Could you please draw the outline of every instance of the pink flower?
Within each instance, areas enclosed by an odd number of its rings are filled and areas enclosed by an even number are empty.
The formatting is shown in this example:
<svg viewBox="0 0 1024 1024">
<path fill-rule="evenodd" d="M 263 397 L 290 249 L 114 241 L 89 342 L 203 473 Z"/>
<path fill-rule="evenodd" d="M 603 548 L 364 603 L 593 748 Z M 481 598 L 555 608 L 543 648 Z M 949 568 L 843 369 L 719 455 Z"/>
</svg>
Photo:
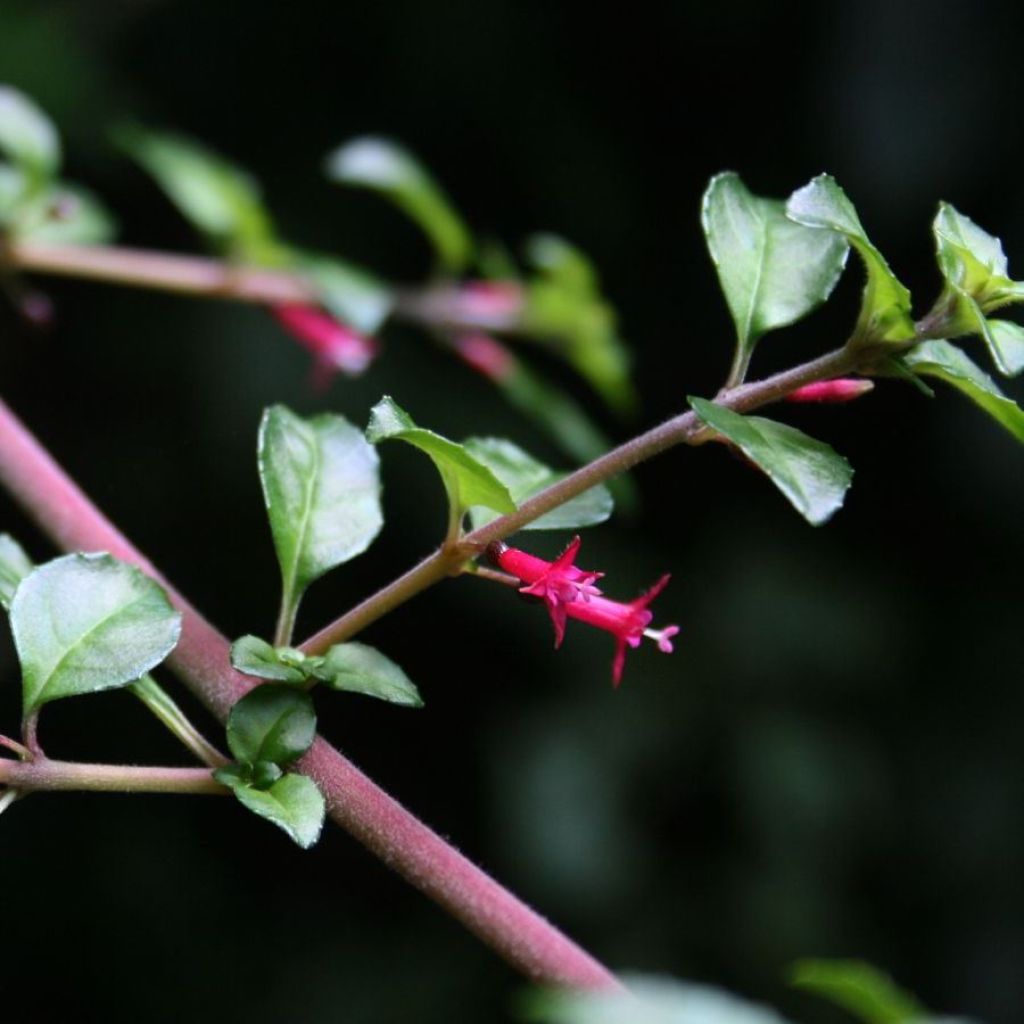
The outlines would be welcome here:
<svg viewBox="0 0 1024 1024">
<path fill-rule="evenodd" d="M 522 286 L 512 281 L 494 281 L 479 280 L 465 282 L 459 287 L 455 303 L 455 312 L 457 319 L 500 328 L 518 316 L 522 308 L 524 299 Z"/>
<path fill-rule="evenodd" d="M 453 341 L 454 350 L 465 363 L 482 375 L 495 382 L 505 381 L 515 372 L 517 364 L 516 359 L 505 345 L 488 335 L 480 332 L 457 335 Z"/>
<path fill-rule="evenodd" d="M 279 323 L 308 350 L 315 356 L 318 371 L 331 373 L 339 371 L 350 376 L 356 376 L 364 372 L 378 352 L 378 346 L 376 342 L 359 334 L 315 306 L 298 303 L 272 305 L 271 311 Z"/>
<path fill-rule="evenodd" d="M 839 403 L 853 400 L 872 390 L 874 386 L 871 380 L 847 378 L 839 378 L 812 383 L 796 389 L 785 396 L 786 401 L 801 403 Z"/>
<path fill-rule="evenodd" d="M 649 628 L 654 615 L 647 607 L 669 582 L 670 577 L 665 575 L 643 595 L 631 602 L 623 603 L 606 598 L 594 584 L 603 574 L 579 569 L 573 563 L 580 546 L 580 538 L 576 537 L 555 561 L 550 562 L 499 542 L 488 547 L 488 555 L 494 563 L 526 584 L 519 591 L 544 600 L 555 628 L 556 648 L 562 641 L 567 617 L 586 622 L 611 633 L 617 639 L 612 669 L 613 684 L 617 687 L 621 681 L 627 647 L 636 648 L 645 636 L 655 641 L 662 652 L 669 653 L 673 650 L 671 638 L 679 632 L 679 626 L 671 625 L 659 631 Z"/>
</svg>

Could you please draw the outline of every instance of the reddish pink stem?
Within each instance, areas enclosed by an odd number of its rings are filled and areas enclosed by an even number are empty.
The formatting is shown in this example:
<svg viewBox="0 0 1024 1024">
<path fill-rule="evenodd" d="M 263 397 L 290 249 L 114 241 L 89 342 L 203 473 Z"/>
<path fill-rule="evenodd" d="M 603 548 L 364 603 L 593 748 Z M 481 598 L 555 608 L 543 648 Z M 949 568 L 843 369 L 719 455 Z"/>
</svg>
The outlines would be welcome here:
<svg viewBox="0 0 1024 1024">
<path fill-rule="evenodd" d="M 451 846 L 398 803 L 323 739 L 319 738 L 298 767 L 317 781 L 326 796 L 330 816 L 406 879 L 435 901 L 528 978 L 543 982 L 583 988 L 614 988 L 620 985 L 611 972 Z M 253 682 L 230 668 L 228 642 L 102 514 L 7 407 L 0 400 L 0 481 L 47 535 L 63 550 L 105 551 L 136 565 L 161 582 L 183 616 L 182 637 L 167 663 L 218 718 L 224 720 L 231 705 L 251 687 Z"/>
</svg>

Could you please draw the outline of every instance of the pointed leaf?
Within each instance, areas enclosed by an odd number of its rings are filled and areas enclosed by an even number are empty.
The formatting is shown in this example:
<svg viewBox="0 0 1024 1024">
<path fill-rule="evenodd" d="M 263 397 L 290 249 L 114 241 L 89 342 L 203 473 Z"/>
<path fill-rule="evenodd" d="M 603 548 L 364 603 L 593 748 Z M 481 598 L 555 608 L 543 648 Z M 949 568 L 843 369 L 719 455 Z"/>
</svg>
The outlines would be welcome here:
<svg viewBox="0 0 1024 1024">
<path fill-rule="evenodd" d="M 218 772 L 218 780 L 231 787 L 238 800 L 251 811 L 278 826 L 304 850 L 315 844 L 321 833 L 326 810 L 326 806 L 322 793 L 312 780 L 304 776 L 292 773 L 285 774 L 265 790 L 257 789 L 228 773 Z"/>
<path fill-rule="evenodd" d="M 322 658 L 321 662 L 313 671 L 314 676 L 332 689 L 359 693 L 397 704 L 414 707 L 423 707 L 423 702 L 416 687 L 401 668 L 394 662 L 372 647 L 356 642 L 349 642 L 331 647 Z"/>
<path fill-rule="evenodd" d="M 15 592 L 21 580 L 33 570 L 33 564 L 23 549 L 9 534 L 3 533 L 0 537 L 0 607 L 8 611 Z"/>
<path fill-rule="evenodd" d="M 471 455 L 489 468 L 508 489 L 517 506 L 533 495 L 562 479 L 566 474 L 557 472 L 535 459 L 512 442 L 496 438 L 468 438 L 463 445 Z M 613 497 L 605 485 L 598 485 L 521 528 L 525 530 L 570 530 L 598 524 L 607 520 L 613 511 Z M 475 530 L 497 517 L 490 509 L 478 507 L 470 509 L 470 519 Z"/>
<path fill-rule="evenodd" d="M 105 554 L 72 554 L 52 561 L 31 572 L 19 585 L 10 608 L 12 630 L 23 674 L 24 711 L 26 715 L 54 699 L 125 686 L 160 663 L 176 644 L 180 631 L 180 617 L 161 587 L 138 570 Z"/>
<path fill-rule="evenodd" d="M 303 683 L 311 674 L 302 668 L 307 658 L 296 648 L 276 648 L 266 641 L 248 634 L 234 641 L 231 647 L 231 663 L 236 670 L 261 679 L 296 684 Z"/>
<path fill-rule="evenodd" d="M 864 962 L 853 960 L 803 960 L 794 965 L 791 982 L 795 987 L 818 994 L 851 1014 L 866 1024 L 907 1024 L 926 1021 L 929 1016 L 913 997 L 899 988 L 888 975 Z"/>
<path fill-rule="evenodd" d="M 59 137 L 50 119 L 33 101 L 19 91 L 9 86 L 0 85 L 0 152 L 18 168 L 25 172 L 29 179 L 36 185 L 52 177 L 59 167 L 61 156 Z"/>
<path fill-rule="evenodd" d="M 688 401 L 703 421 L 738 447 L 746 457 L 762 469 L 790 502 L 813 525 L 823 524 L 841 506 L 852 479 L 852 469 L 847 461 L 829 446 L 808 436 L 795 428 L 760 417 L 744 416 L 706 400 L 691 397 Z"/>
<path fill-rule="evenodd" d="M 372 409 L 366 437 L 375 444 L 388 439 L 402 440 L 420 449 L 432 459 L 442 478 L 448 497 L 452 517 L 459 520 L 471 506 L 483 505 L 500 513 L 508 513 L 515 510 L 516 506 L 507 488 L 488 467 L 474 457 L 462 446 L 416 424 L 390 397 L 386 396 Z"/>
<path fill-rule="evenodd" d="M 80 187 L 66 183 L 61 183 L 44 191 L 29 202 L 21 204 L 11 232 L 16 238 L 56 244 L 100 244 L 110 241 L 116 233 L 115 223 L 110 213 L 92 193 Z"/>
<path fill-rule="evenodd" d="M 987 319 L 986 330 L 983 336 L 996 363 L 1002 373 L 1007 376 L 1017 376 L 1024 368 L 1024 328 L 1015 322 L 998 319 Z"/>
<path fill-rule="evenodd" d="M 327 414 L 304 420 L 283 406 L 275 406 L 265 410 L 259 433 L 259 467 L 264 496 L 286 595 L 297 602 L 308 585 L 329 570 L 364 552 L 381 528 L 383 521 L 380 500 L 379 459 L 360 431 L 342 417 Z"/>
<path fill-rule="evenodd" d="M 377 333 L 392 311 L 395 299 L 392 289 L 381 280 L 370 273 L 336 258 L 299 252 L 296 256 L 298 271 L 316 291 L 320 303 L 331 313 L 359 333 L 370 335 Z"/>
<path fill-rule="evenodd" d="M 284 685 L 267 684 L 256 687 L 239 700 L 232 708 L 228 718 L 227 735 L 229 750 L 238 761 L 253 764 L 262 760 L 285 765 L 302 756 L 310 747 L 316 735 L 316 715 L 309 694 Z"/>
<path fill-rule="evenodd" d="M 326 168 L 328 177 L 337 183 L 371 189 L 386 197 L 417 223 L 433 244 L 439 261 L 450 272 L 459 272 L 468 263 L 472 252 L 472 240 L 468 230 L 439 185 L 414 156 L 396 143 L 388 139 L 367 136 L 354 139 L 335 150 L 327 157 Z"/>
<path fill-rule="evenodd" d="M 562 357 L 615 409 L 628 412 L 637 402 L 630 378 L 630 354 L 618 336 L 615 311 L 602 294 L 594 267 L 580 249 L 558 236 L 543 233 L 527 240 L 527 259 L 539 271 L 526 285 L 522 322 L 522 334 L 546 345 Z"/>
<path fill-rule="evenodd" d="M 853 205 L 831 175 L 821 174 L 791 196 L 786 206 L 786 215 L 798 223 L 817 228 L 827 228 L 843 236 L 857 250 L 865 265 L 867 277 L 856 334 L 860 341 L 900 341 L 914 338 L 915 330 L 911 310 L 910 293 L 895 276 L 881 253 L 869 240 Z"/>
<path fill-rule="evenodd" d="M 185 218 L 217 248 L 235 257 L 260 263 L 273 261 L 278 252 L 272 222 L 264 206 L 258 185 L 248 174 L 194 140 L 178 135 L 154 132 L 132 126 L 117 133 L 120 146 L 149 172 Z"/>
<path fill-rule="evenodd" d="M 823 303 L 829 297 L 845 265 L 849 248 L 844 237 L 819 226 L 805 226 L 787 218 L 784 202 L 753 195 L 734 172 L 724 172 L 711 179 L 702 201 L 702 223 L 708 247 L 736 329 L 738 346 L 745 362 L 760 337 L 768 331 L 794 323 Z"/>
<path fill-rule="evenodd" d="M 937 340 L 917 345 L 902 357 L 902 364 L 915 373 L 943 380 L 964 393 L 1008 430 L 1018 440 L 1024 443 L 1024 412 L 1000 390 L 993 380 L 966 356 L 960 349 L 945 341 Z"/>
</svg>

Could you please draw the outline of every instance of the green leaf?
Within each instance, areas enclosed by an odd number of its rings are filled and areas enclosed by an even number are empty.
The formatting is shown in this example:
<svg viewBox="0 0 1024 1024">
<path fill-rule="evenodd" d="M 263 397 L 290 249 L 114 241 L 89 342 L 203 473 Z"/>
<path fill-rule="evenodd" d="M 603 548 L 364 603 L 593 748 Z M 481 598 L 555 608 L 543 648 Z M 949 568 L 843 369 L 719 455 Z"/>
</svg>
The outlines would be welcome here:
<svg viewBox="0 0 1024 1024">
<path fill-rule="evenodd" d="M 327 157 L 326 170 L 328 177 L 337 183 L 371 189 L 385 197 L 405 212 L 425 233 L 433 245 L 440 263 L 448 271 L 457 273 L 465 267 L 471 257 L 473 245 L 470 233 L 437 183 L 415 157 L 396 143 L 384 138 L 367 136 L 354 139 L 335 150 Z"/>
<path fill-rule="evenodd" d="M 629 411 L 637 402 L 630 378 L 629 352 L 618 337 L 615 311 L 601 293 L 596 270 L 580 249 L 558 236 L 543 233 L 527 240 L 527 258 L 538 272 L 526 285 L 521 331 L 527 337 L 545 344 L 571 365 L 615 410 Z"/>
<path fill-rule="evenodd" d="M 854 960 L 809 960 L 801 961 L 794 965 L 791 980 L 793 986 L 822 996 L 867 1024 L 908 1024 L 925 1021 L 929 1016 L 912 996 L 900 989 L 888 975 L 866 963 Z"/>
<path fill-rule="evenodd" d="M 33 564 L 21 546 L 20 546 L 9 534 L 4 533 L 0 535 L 0 605 L 5 611 L 9 611 L 15 592 L 19 584 L 33 569 Z"/>
<path fill-rule="evenodd" d="M 177 135 L 153 132 L 137 127 L 121 129 L 117 136 L 120 146 L 149 172 L 181 213 L 214 247 L 232 257 L 258 263 L 275 263 L 282 257 L 271 219 L 264 206 L 258 185 L 247 173 L 192 139 Z"/>
<path fill-rule="evenodd" d="M 295 257 L 298 271 L 316 292 L 320 302 L 329 312 L 361 334 L 372 335 L 377 333 L 392 311 L 395 299 L 392 289 L 381 280 L 368 272 L 333 257 L 298 252 Z"/>
<path fill-rule="evenodd" d="M 246 635 L 233 642 L 231 649 L 231 663 L 236 670 L 261 679 L 294 684 L 302 683 L 310 676 L 310 672 L 304 669 L 305 655 L 296 648 L 276 648 L 266 641 L 251 635 Z"/>
<path fill-rule="evenodd" d="M 499 513 L 515 512 L 516 506 L 507 488 L 492 471 L 462 446 L 416 424 L 390 397 L 386 396 L 372 409 L 366 436 L 374 444 L 391 439 L 401 440 L 418 448 L 430 457 L 441 475 L 449 499 L 450 524 L 459 524 L 466 511 L 474 506 L 485 506 Z"/>
<path fill-rule="evenodd" d="M 949 336 L 977 333 L 982 337 L 995 364 L 1004 375 L 1014 375 L 1024 369 L 1024 329 L 1008 320 L 986 320 L 986 313 L 1012 302 L 1024 300 L 1024 285 L 1009 279 L 1006 258 L 999 239 L 989 234 L 949 204 L 941 203 L 933 224 L 938 264 L 946 283 L 946 289 L 939 301 L 939 307 L 946 306 L 951 323 Z"/>
<path fill-rule="evenodd" d="M 813 526 L 826 522 L 842 504 L 854 474 L 848 462 L 829 446 L 808 436 L 795 428 L 760 417 L 744 416 L 706 400 L 690 397 L 689 403 L 703 421 L 738 447 L 746 457 L 762 469 L 790 502 Z"/>
<path fill-rule="evenodd" d="M 263 761 L 286 765 L 302 756 L 310 747 L 316 735 L 316 715 L 309 694 L 286 686 L 271 684 L 264 684 L 256 687 L 239 700 L 232 708 L 228 718 L 227 735 L 229 750 L 238 761 L 253 764 Z"/>
<path fill-rule="evenodd" d="M 919 344 L 901 357 L 902 364 L 915 373 L 940 379 L 952 385 L 965 394 L 1009 431 L 1019 441 L 1024 442 L 1024 412 L 1000 390 L 993 380 L 966 356 L 960 349 L 945 341 L 937 340 Z"/>
<path fill-rule="evenodd" d="M 327 414 L 304 420 L 283 406 L 273 406 L 265 411 L 259 433 L 259 466 L 261 481 L 287 602 L 296 606 L 307 586 L 326 572 L 365 551 L 381 529 L 383 521 L 380 500 L 379 460 L 375 451 L 359 430 L 342 417 Z"/>
<path fill-rule="evenodd" d="M 910 293 L 895 276 L 881 253 L 868 239 L 855 208 L 845 193 L 830 175 L 821 174 L 791 196 L 786 206 L 786 216 L 800 224 L 817 228 L 827 228 L 844 237 L 857 251 L 865 264 L 867 279 L 855 335 L 858 342 L 899 341 L 912 339 L 915 335 Z"/>
<path fill-rule="evenodd" d="M 615 991 L 575 990 L 564 988 L 535 990 L 526 1000 L 524 1008 L 528 1020 L 550 1024 L 784 1024 L 784 1020 L 771 1009 L 747 1002 L 719 989 L 685 983 L 662 976 L 627 976 L 622 979 L 627 988 Z"/>
<path fill-rule="evenodd" d="M 100 244 L 110 241 L 116 233 L 115 223 L 110 213 L 91 192 L 76 185 L 61 183 L 43 191 L 31 200 L 20 205 L 12 225 L 12 233 L 16 238 L 56 244 L 74 244 L 79 245 Z"/>
<path fill-rule="evenodd" d="M 251 811 L 281 828 L 304 850 L 315 844 L 322 830 L 326 807 L 322 793 L 313 781 L 305 776 L 289 773 L 276 780 L 265 790 L 255 788 L 226 770 L 222 770 L 215 775 L 222 783 L 231 787 L 238 800 Z"/>
<path fill-rule="evenodd" d="M 9 86 L 0 85 L 0 151 L 18 168 L 24 172 L 35 187 L 53 177 L 59 167 L 61 159 L 60 141 L 54 125 L 42 110 L 31 100 L 21 92 Z"/>
<path fill-rule="evenodd" d="M 784 202 L 753 195 L 734 172 L 724 172 L 712 178 L 702 200 L 702 223 L 708 247 L 737 332 L 738 366 L 744 368 L 757 341 L 768 331 L 794 323 L 822 304 L 829 297 L 845 266 L 849 247 L 844 237 L 816 226 L 805 226 L 787 218 Z"/>
<path fill-rule="evenodd" d="M 31 572 L 19 585 L 10 608 L 12 630 L 23 674 L 24 714 L 28 715 L 47 702 L 60 698 L 124 686 L 142 676 L 165 658 L 179 640 L 180 618 L 161 587 L 135 568 L 104 554 L 72 554 L 52 561 Z"/>
<path fill-rule="evenodd" d="M 313 670 L 313 675 L 331 689 L 359 693 L 404 706 L 421 707 L 423 702 L 416 687 L 397 664 L 372 647 L 355 641 L 332 646 Z"/>
<path fill-rule="evenodd" d="M 528 498 L 563 478 L 566 474 L 557 472 L 535 459 L 512 442 L 495 438 L 470 438 L 462 443 L 470 455 L 489 468 L 507 488 L 518 507 Z M 521 528 L 525 530 L 570 530 L 598 524 L 607 520 L 613 511 L 613 497 L 605 485 L 598 485 Z M 470 509 L 470 517 L 474 530 L 497 518 L 489 508 L 478 507 Z"/>
</svg>

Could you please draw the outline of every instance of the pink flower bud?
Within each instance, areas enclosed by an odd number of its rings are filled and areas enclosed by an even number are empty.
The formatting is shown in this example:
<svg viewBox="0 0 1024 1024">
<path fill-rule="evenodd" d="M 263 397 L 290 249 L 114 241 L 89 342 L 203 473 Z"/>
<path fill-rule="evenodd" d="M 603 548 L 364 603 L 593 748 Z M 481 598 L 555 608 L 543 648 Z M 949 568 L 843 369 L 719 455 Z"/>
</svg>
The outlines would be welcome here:
<svg viewBox="0 0 1024 1024">
<path fill-rule="evenodd" d="M 840 403 L 853 400 L 872 390 L 874 386 L 872 380 L 847 378 L 838 378 L 812 383 L 799 388 L 786 395 L 785 401 L 800 403 Z"/>
<path fill-rule="evenodd" d="M 279 323 L 308 350 L 313 354 L 320 369 L 341 372 L 349 376 L 356 376 L 364 372 L 380 350 L 376 342 L 359 334 L 315 306 L 298 303 L 272 305 L 271 311 Z"/>
<path fill-rule="evenodd" d="M 518 283 L 510 281 L 467 281 L 459 287 L 456 302 L 456 311 L 458 319 L 472 322 L 480 322 L 488 325 L 501 326 L 518 315 L 523 305 L 523 289 Z"/>
<path fill-rule="evenodd" d="M 460 334 L 453 341 L 454 350 L 464 362 L 479 373 L 492 381 L 499 382 L 506 380 L 516 369 L 516 359 L 505 345 L 488 335 L 477 332 L 468 334 Z"/>
</svg>

